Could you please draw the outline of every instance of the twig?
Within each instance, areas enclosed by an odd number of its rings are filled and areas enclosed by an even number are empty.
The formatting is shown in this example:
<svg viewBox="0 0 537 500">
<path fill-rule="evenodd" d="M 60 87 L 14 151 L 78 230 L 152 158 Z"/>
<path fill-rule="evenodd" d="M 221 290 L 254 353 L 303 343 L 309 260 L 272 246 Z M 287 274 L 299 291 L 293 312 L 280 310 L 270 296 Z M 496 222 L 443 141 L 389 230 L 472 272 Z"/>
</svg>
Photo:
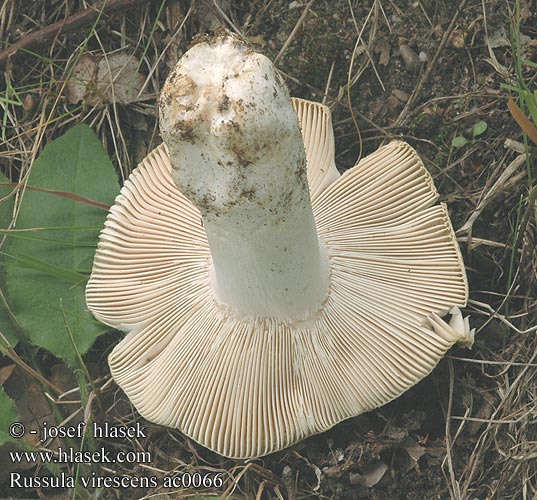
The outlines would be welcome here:
<svg viewBox="0 0 537 500">
<path fill-rule="evenodd" d="M 143 0 L 104 0 L 104 4 L 100 7 L 91 7 L 71 15 L 65 19 L 30 33 L 22 37 L 6 49 L 0 51 L 0 64 L 4 63 L 8 59 L 16 54 L 20 50 L 26 50 L 36 45 L 41 45 L 45 43 L 56 36 L 61 32 L 65 33 L 73 31 L 96 20 L 101 13 L 106 14 L 111 14 L 120 10 L 133 8 L 138 4 L 148 3 Z"/>
<path fill-rule="evenodd" d="M 440 44 L 433 57 L 428 64 L 413 92 L 397 119 L 394 126 L 399 126 L 405 120 L 406 116 L 416 100 L 421 93 L 429 77 L 449 39 L 454 28 L 455 28 L 458 17 L 467 3 L 467 0 L 461 0 L 453 17 L 447 29 L 444 34 Z"/>
</svg>

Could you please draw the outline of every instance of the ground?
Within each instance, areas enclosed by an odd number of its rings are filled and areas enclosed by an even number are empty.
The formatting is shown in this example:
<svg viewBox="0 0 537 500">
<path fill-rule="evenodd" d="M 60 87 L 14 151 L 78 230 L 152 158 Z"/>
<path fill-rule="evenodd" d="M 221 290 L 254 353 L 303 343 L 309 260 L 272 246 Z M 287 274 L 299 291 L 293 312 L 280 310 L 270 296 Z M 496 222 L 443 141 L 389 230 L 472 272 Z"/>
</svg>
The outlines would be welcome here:
<svg viewBox="0 0 537 500">
<path fill-rule="evenodd" d="M 101 16 L 89 18 L 48 38 L 35 36 L 26 48 L 6 58 L 1 51 L 92 6 L 101 7 L 101 2 L 74 0 L 70 2 L 5 0 L 0 9 L 0 64 L 3 72 L 0 168 L 14 183 L 22 180 L 41 149 L 79 122 L 92 126 L 108 152 L 122 180 L 159 141 L 156 100 L 166 75 L 198 34 L 226 28 L 239 34 L 274 61 L 283 74 L 292 95 L 326 103 L 332 111 L 339 169 L 344 170 L 391 138 L 406 140 L 419 152 L 449 210 L 468 270 L 471 298 L 465 311 L 477 333 L 472 351 L 454 347 L 431 375 L 395 401 L 371 413 L 345 421 L 329 431 L 270 456 L 247 462 L 225 459 L 193 443 L 180 432 L 144 422 L 110 378 L 106 356 L 122 335 L 117 331 L 101 336 L 83 359 L 97 403 L 84 405 L 95 421 L 147 426 L 149 436 L 98 441 L 89 446 L 152 452 L 149 464 L 95 465 L 95 474 L 159 478 L 158 488 L 56 489 L 33 488 L 9 490 L 5 473 L 15 469 L 5 444 L 0 450 L 0 495 L 25 498 L 173 499 L 177 498 L 296 499 L 537 499 L 537 251 L 535 146 L 531 140 L 531 121 L 520 121 L 509 97 L 530 117 L 531 97 L 523 89 L 536 92 L 537 6 L 535 0 L 462 2 L 419 0 L 210 1 L 157 0 L 145 2 L 109 1 Z M 26 398 L 26 407 L 44 408 L 59 422 L 81 419 L 80 402 L 67 405 L 45 395 L 47 380 L 71 396 L 79 378 L 59 359 L 43 349 L 31 351 L 21 342 L 14 351 L 4 348 L 0 363 L 0 379 L 10 397 Z M 162 487 L 163 476 L 198 473 L 224 478 L 221 488 Z M 74 474 L 79 469 L 70 463 L 55 467 L 53 472 Z M 44 473 L 39 462 L 21 472 L 28 477 Z M 108 77 L 123 68 L 123 76 L 110 85 Z M 80 474 L 91 474 L 83 465 Z"/>
</svg>

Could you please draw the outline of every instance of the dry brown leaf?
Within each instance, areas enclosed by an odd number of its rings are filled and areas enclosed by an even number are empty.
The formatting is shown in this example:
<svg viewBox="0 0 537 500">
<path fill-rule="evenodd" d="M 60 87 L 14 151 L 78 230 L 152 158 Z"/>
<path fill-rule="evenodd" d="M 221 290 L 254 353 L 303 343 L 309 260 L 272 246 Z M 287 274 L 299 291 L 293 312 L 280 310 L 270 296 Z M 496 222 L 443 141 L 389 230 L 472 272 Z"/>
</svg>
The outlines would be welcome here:
<svg viewBox="0 0 537 500">
<path fill-rule="evenodd" d="M 4 386 L 4 384 L 11 375 L 16 367 L 16 365 L 15 364 L 11 364 L 0 368 L 0 385 Z"/>
<path fill-rule="evenodd" d="M 531 139 L 533 143 L 537 145 L 537 127 L 528 119 L 524 113 L 511 97 L 508 100 L 508 107 L 511 114 L 515 120 L 527 136 Z"/>
<path fill-rule="evenodd" d="M 390 49 L 391 49 L 390 45 L 384 38 L 380 38 L 377 42 L 375 46 L 375 52 L 380 54 L 379 57 L 379 64 L 385 66 L 389 65 L 390 57 Z"/>
<path fill-rule="evenodd" d="M 369 488 L 371 488 L 378 484 L 388 469 L 388 466 L 384 462 L 380 460 L 371 464 L 362 472 L 362 476 L 364 479 L 364 485 Z"/>
<path fill-rule="evenodd" d="M 400 448 L 405 451 L 409 459 L 405 466 L 400 469 L 405 473 L 412 469 L 425 452 L 425 448 L 418 443 L 410 437 L 408 437 L 401 443 Z"/>
<path fill-rule="evenodd" d="M 95 91 L 95 85 L 97 64 L 94 56 L 85 53 L 79 60 L 74 68 L 70 79 L 67 83 L 65 89 L 65 94 L 69 102 L 73 104 L 86 100 L 90 104 L 94 104 L 94 102 L 90 102 L 90 97 Z"/>
<path fill-rule="evenodd" d="M 71 77 L 66 86 L 65 94 L 70 103 L 75 104 L 81 101 L 88 105 L 100 105 L 113 103 L 126 104 L 137 100 L 144 84 L 144 77 L 138 72 L 139 62 L 137 58 L 125 52 L 117 52 L 107 55 L 96 55 L 86 54 L 81 57 L 74 69 Z"/>
</svg>

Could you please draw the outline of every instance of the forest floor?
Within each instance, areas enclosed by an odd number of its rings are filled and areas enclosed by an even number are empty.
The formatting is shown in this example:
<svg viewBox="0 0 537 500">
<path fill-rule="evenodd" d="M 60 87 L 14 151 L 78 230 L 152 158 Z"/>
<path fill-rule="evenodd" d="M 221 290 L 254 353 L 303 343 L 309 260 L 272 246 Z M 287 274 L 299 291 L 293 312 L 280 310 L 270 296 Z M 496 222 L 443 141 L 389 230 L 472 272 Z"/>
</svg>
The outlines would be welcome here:
<svg viewBox="0 0 537 500">
<path fill-rule="evenodd" d="M 393 402 L 370 413 L 344 421 L 332 429 L 272 455 L 247 462 L 222 458 L 188 439 L 178 431 L 143 421 L 110 377 L 106 356 L 123 335 L 114 331 L 101 336 L 83 358 L 93 396 L 102 402 L 88 406 L 87 389 L 70 405 L 48 394 L 45 379 L 72 396 L 80 377 L 58 357 L 20 342 L 13 351 L 4 345 L 0 359 L 0 380 L 9 396 L 17 398 L 20 419 L 23 398 L 28 409 L 47 405 L 57 422 L 69 422 L 74 414 L 128 426 L 141 421 L 148 429 L 149 437 L 92 443 L 118 450 L 151 450 L 151 461 L 85 469 L 72 464 L 55 465 L 53 473 L 159 477 L 158 487 L 90 489 L 78 484 L 75 489 L 9 488 L 8 472 L 15 470 L 28 477 L 46 473 L 47 464 L 33 463 L 15 466 L 9 456 L 14 444 L 0 446 L 0 497 L 24 498 L 175 499 L 183 498 L 286 499 L 466 500 L 537 499 L 537 270 L 536 145 L 531 140 L 537 118 L 537 1 L 531 0 L 434 1 L 430 0 L 268 0 L 209 1 L 159 0 L 143 2 L 110 1 L 99 17 L 85 18 L 46 39 L 42 31 L 93 6 L 98 11 L 102 4 L 95 1 L 5 0 L 0 7 L 0 105 L 1 109 L 0 169 L 14 184 L 22 180 L 44 147 L 79 122 L 88 124 L 98 135 L 122 180 L 147 153 L 160 143 L 156 103 L 164 79 L 197 34 L 226 28 L 239 34 L 275 62 L 287 81 L 291 95 L 325 103 L 332 111 L 338 168 L 342 171 L 393 138 L 408 141 L 421 156 L 448 208 L 467 267 L 471 297 L 464 311 L 477 331 L 473 350 L 454 347 L 432 374 Z M 163 487 L 162 477 L 193 473 L 222 474 L 221 488 Z M 110 75 L 123 71 L 113 85 L 97 69 L 100 61 L 107 61 Z M 26 48 L 6 57 L 4 51 L 29 38 Z M 0 281 L 0 290 L 9 304 L 9 292 Z M 105 9 L 123 3 L 114 13 Z"/>
</svg>

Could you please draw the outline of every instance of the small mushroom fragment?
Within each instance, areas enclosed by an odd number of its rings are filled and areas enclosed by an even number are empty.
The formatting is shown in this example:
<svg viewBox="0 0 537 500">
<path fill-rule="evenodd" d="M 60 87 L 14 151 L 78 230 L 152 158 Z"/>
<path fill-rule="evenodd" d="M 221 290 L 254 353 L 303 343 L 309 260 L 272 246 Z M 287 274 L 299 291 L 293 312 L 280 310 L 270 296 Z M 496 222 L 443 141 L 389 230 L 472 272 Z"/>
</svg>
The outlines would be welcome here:
<svg viewBox="0 0 537 500">
<path fill-rule="evenodd" d="M 86 294 L 88 307 L 100 321 L 129 333 L 108 357 L 113 377 L 146 419 L 178 429 L 203 445 L 223 455 L 236 458 L 256 457 L 274 452 L 392 400 L 427 375 L 453 343 L 466 338 L 464 329 L 440 319 L 455 306 L 465 306 L 468 292 L 464 267 L 445 205 L 435 203 L 438 197 L 430 176 L 413 149 L 403 142 L 391 142 L 340 176 L 334 164 L 334 141 L 329 110 L 322 105 L 290 98 L 284 82 L 269 60 L 232 36 L 220 36 L 192 47 L 183 57 L 166 82 L 160 100 L 160 122 L 164 143 L 151 152 L 125 183 L 102 232 Z"/>
</svg>

